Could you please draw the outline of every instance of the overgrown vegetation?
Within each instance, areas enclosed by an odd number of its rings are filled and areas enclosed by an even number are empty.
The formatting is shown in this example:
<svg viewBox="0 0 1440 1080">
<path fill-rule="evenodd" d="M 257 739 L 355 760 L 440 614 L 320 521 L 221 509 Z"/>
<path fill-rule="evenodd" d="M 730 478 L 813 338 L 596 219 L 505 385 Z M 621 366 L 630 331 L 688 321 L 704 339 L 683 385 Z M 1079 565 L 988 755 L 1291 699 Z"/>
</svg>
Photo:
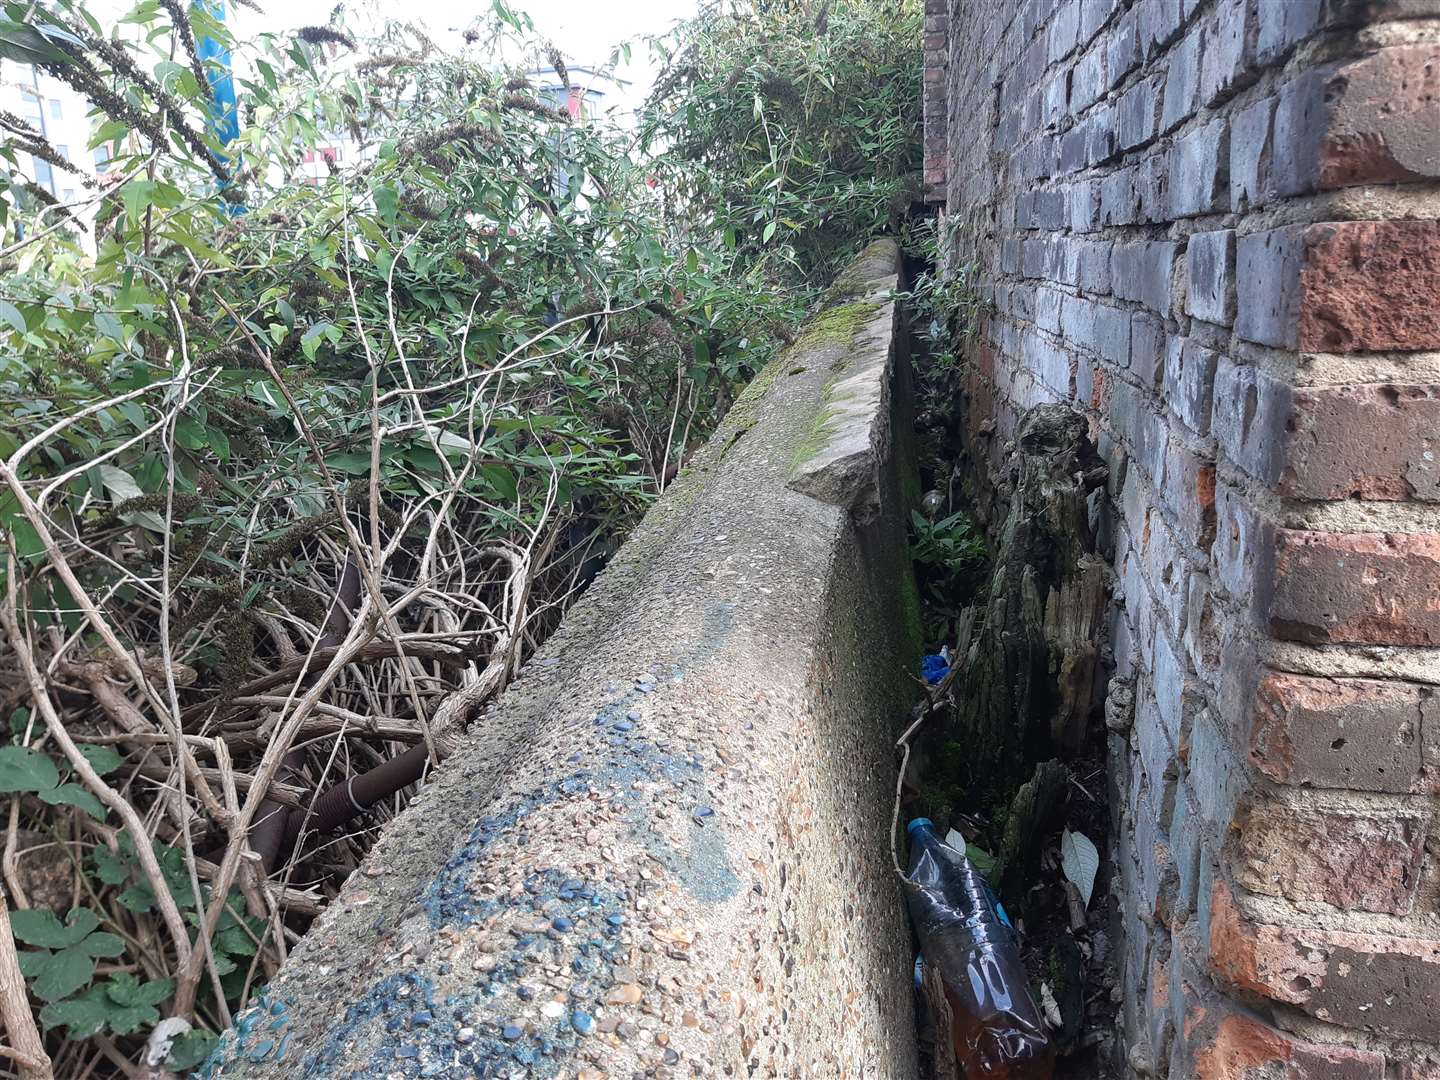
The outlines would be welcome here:
<svg viewBox="0 0 1440 1080">
<path fill-rule="evenodd" d="M 915 160 L 918 117 L 918 4 L 885 0 L 718 6 L 661 43 L 671 59 L 638 134 L 567 112 L 565 64 L 502 2 L 452 44 L 396 23 L 362 39 L 339 24 L 241 41 L 202 7 L 148 0 L 104 24 L 78 0 L 4 5 L 0 56 L 37 65 L 86 95 L 110 171 L 73 206 L 57 206 L 23 176 L 26 157 L 61 157 L 28 123 L 0 113 L 0 617 L 0 718 L 10 721 L 0 772 L 9 817 L 0 862 L 36 1026 L 13 994 L 0 1007 L 23 1076 L 126 1075 L 138 1061 L 172 1072 L 192 1066 L 358 863 L 372 837 L 554 625 L 564 608 L 800 318 L 814 286 L 903 207 Z M 220 73 L 196 42 L 208 38 L 234 53 L 239 117 L 216 115 L 209 82 Z M 304 166 L 343 138 L 347 156 L 306 180 Z M 527 71 L 552 67 L 558 95 Z"/>
</svg>

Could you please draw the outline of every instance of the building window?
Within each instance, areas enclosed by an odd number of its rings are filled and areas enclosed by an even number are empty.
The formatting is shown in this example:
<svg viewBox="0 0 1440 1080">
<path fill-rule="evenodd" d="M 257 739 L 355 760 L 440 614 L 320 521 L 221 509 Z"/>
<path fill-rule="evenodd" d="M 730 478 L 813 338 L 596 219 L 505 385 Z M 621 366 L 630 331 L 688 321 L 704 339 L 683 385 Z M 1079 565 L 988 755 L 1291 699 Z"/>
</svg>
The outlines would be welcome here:
<svg viewBox="0 0 1440 1080">
<path fill-rule="evenodd" d="M 71 160 L 68 145 L 66 144 L 57 143 L 55 146 L 57 153 L 67 162 Z"/>
<path fill-rule="evenodd" d="M 34 158 L 35 180 L 38 185 L 45 188 L 53 193 L 54 187 L 54 176 L 52 166 L 46 161 Z"/>
<path fill-rule="evenodd" d="M 63 112 L 62 103 L 59 99 L 51 98 L 49 101 L 49 109 L 51 120 L 59 121 L 63 119 Z"/>
<path fill-rule="evenodd" d="M 112 157 L 109 145 L 105 144 L 95 148 L 93 159 L 97 171 L 103 171 Z"/>
<path fill-rule="evenodd" d="M 71 188 L 64 188 L 61 197 L 65 203 L 71 203 L 75 201 L 75 189 Z"/>
</svg>

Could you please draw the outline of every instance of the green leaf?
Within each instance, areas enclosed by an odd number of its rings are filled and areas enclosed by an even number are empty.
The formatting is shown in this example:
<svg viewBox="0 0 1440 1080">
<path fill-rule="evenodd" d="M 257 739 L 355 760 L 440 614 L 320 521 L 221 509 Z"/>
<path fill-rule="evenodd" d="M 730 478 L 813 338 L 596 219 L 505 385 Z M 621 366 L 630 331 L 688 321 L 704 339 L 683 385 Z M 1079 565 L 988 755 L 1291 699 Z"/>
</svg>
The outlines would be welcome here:
<svg viewBox="0 0 1440 1080">
<path fill-rule="evenodd" d="M 68 1039 L 83 1039 L 99 1033 L 104 1027 L 111 1008 L 98 988 L 82 996 L 44 1006 L 40 1012 L 41 1022 L 47 1029 L 66 1024 Z"/>
<path fill-rule="evenodd" d="M 181 1072 L 194 1068 L 208 1057 L 217 1039 L 214 1033 L 200 1029 L 195 1029 L 177 1036 L 171 1044 L 170 1051 L 165 1062 L 166 1068 L 172 1071 Z"/>
<path fill-rule="evenodd" d="M 67 923 L 62 925 L 54 913 L 48 908 L 16 910 L 10 913 L 12 932 L 16 939 L 26 944 L 62 949 L 79 943 L 99 926 L 99 920 L 93 911 L 86 908 L 73 909 L 68 916 Z"/>
<path fill-rule="evenodd" d="M 55 788 L 59 783 L 59 772 L 53 760 L 46 755 L 27 747 L 8 745 L 0 748 L 0 793 L 40 792 Z"/>
<path fill-rule="evenodd" d="M 302 336 L 301 341 L 302 350 L 307 358 L 313 361 L 326 331 L 331 325 L 327 322 L 320 322 L 309 327 Z"/>
<path fill-rule="evenodd" d="M 138 223 L 144 210 L 150 206 L 154 199 L 157 186 L 156 181 L 140 180 L 132 180 L 122 187 L 120 193 L 127 217 L 133 223 Z"/>
<path fill-rule="evenodd" d="M 207 445 L 207 427 L 194 418 L 187 416 L 181 416 L 175 420 L 175 440 L 178 445 L 191 450 L 201 450 Z"/>
<path fill-rule="evenodd" d="M 135 975 L 127 972 L 114 974 L 105 985 L 105 990 L 109 998 L 118 1005 L 127 1006 L 156 1005 L 166 1000 L 174 992 L 174 982 L 169 979 L 151 980 L 141 984 Z"/>
<path fill-rule="evenodd" d="M 87 744 L 80 744 L 79 749 L 82 756 L 86 759 L 99 775 L 104 776 L 118 768 L 123 762 L 123 758 L 112 749 L 106 746 Z"/>
<path fill-rule="evenodd" d="M 124 941 L 118 936 L 109 932 L 97 931 L 88 936 L 76 947 L 92 957 L 114 957 L 122 955 L 125 950 Z"/>
<path fill-rule="evenodd" d="M 92 859 L 95 865 L 97 876 L 102 883 L 111 886 L 120 885 L 128 879 L 134 858 L 123 853 L 117 854 L 104 847 L 97 846 L 92 853 Z"/>
<path fill-rule="evenodd" d="M 764 228 L 762 236 L 762 242 L 767 243 L 772 239 L 777 227 L 777 222 L 771 221 Z"/>
<path fill-rule="evenodd" d="M 30 985 L 31 992 L 43 1001 L 52 1002 L 68 996 L 86 985 L 94 977 L 95 959 L 86 953 L 83 947 L 75 946 L 52 953 Z"/>
<path fill-rule="evenodd" d="M 143 495 L 143 491 L 133 477 L 126 471 L 108 464 L 102 464 L 96 467 L 102 485 L 110 495 L 113 503 L 117 504 Z"/>
<path fill-rule="evenodd" d="M 23 316 L 15 305 L 5 300 L 0 300 L 0 319 L 7 323 L 18 333 L 22 335 L 26 334 L 26 323 Z"/>
<path fill-rule="evenodd" d="M 231 454 L 231 445 L 227 434 L 221 429 L 212 425 L 207 425 L 205 429 L 208 443 L 221 462 L 229 462 Z"/>
<path fill-rule="evenodd" d="M 397 213 L 398 205 L 398 194 L 395 188 L 389 185 L 382 185 L 371 189 L 378 213 L 387 224 L 393 224 Z"/>
<path fill-rule="evenodd" d="M 96 796 L 77 783 L 64 783 L 53 789 L 39 792 L 40 799 L 50 805 L 72 805 L 83 810 L 96 820 L 103 820 L 106 813 L 104 806 Z"/>
</svg>

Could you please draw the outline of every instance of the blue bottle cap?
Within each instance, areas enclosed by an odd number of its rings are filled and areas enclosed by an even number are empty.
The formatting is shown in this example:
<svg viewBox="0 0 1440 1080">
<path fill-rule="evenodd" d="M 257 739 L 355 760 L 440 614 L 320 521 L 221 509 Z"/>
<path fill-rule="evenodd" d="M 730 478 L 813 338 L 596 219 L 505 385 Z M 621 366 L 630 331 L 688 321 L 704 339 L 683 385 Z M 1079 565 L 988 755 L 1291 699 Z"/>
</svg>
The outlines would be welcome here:
<svg viewBox="0 0 1440 1080">
<path fill-rule="evenodd" d="M 933 828 L 933 824 L 929 818 L 920 817 L 911 820 L 907 826 L 907 834 L 910 834 L 921 828 Z"/>
</svg>

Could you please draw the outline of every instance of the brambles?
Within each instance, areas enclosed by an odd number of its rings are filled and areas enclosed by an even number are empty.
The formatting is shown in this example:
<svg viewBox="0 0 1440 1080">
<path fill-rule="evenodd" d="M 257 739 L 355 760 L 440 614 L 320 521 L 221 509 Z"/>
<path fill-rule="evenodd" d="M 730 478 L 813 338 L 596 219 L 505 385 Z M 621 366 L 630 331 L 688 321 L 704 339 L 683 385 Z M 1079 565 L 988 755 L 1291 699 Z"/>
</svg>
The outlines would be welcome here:
<svg viewBox="0 0 1440 1080">
<path fill-rule="evenodd" d="M 457 52 L 395 23 L 366 39 L 339 25 L 240 42 L 196 5 L 140 4 L 118 33 L 71 0 L 44 9 L 8 7 L 0 48 L 44 47 L 39 63 L 88 96 L 109 172 L 72 210 L 95 210 L 92 240 L 25 193 L 17 163 L 37 134 L 0 115 L 0 575 L 0 698 L 13 716 L 9 743 L 0 747 L 0 787 L 12 818 L 7 857 L 62 852 L 71 893 L 62 911 L 7 876 L 32 1004 L 56 1075 L 112 1075 L 168 1017 L 193 1025 L 169 1044 L 168 1068 L 189 1068 L 335 892 L 411 789 L 552 629 L 566 606 L 777 348 L 807 301 L 804 275 L 883 220 L 876 207 L 900 189 L 858 179 L 872 160 L 851 151 L 795 117 L 784 199 L 759 192 L 770 183 L 675 149 L 636 159 L 632 134 L 560 109 L 520 73 L 547 54 L 518 15 L 471 27 Z M 746 198 L 839 221 L 785 247 L 792 269 L 781 275 L 766 245 L 736 241 L 733 223 Z M 224 144 L 211 121 L 207 69 L 195 43 L 208 36 L 234 52 L 244 127 Z M 311 810 L 361 778 L 380 795 L 321 836 Z M 869 4 L 845 4 L 830 15 L 835 57 L 855 56 Z M 503 35 L 525 58 L 510 71 L 477 52 Z M 666 91 L 708 114 L 723 83 Z M 906 122 L 886 116 L 872 126 L 899 147 Z M 844 193 L 830 187 L 844 169 L 857 177 Z M 784 73 L 799 95 L 814 81 Z"/>
</svg>

